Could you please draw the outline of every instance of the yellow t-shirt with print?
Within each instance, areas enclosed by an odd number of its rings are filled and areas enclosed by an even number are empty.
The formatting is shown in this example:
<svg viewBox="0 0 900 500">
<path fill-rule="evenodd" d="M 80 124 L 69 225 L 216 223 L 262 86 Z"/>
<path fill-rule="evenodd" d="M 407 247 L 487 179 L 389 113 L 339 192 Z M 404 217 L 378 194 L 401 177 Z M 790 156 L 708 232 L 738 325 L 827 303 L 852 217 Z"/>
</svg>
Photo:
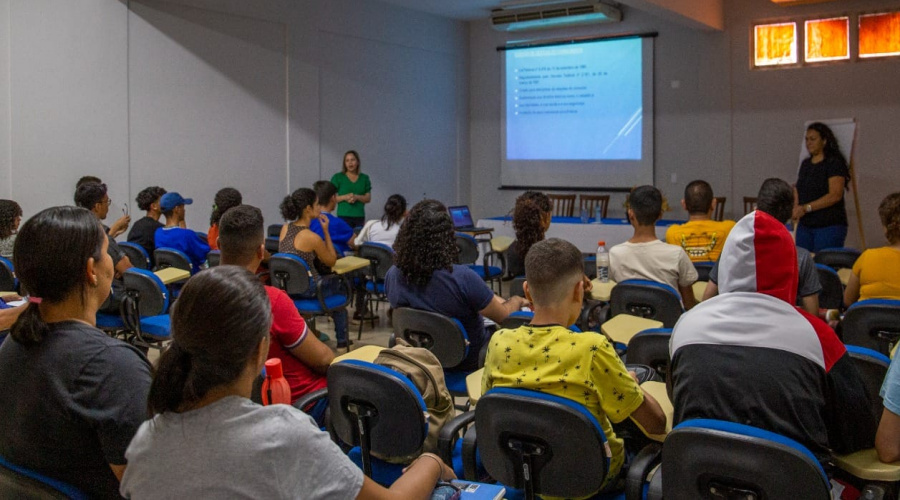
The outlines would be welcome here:
<svg viewBox="0 0 900 500">
<path fill-rule="evenodd" d="M 859 278 L 860 287 L 859 291 L 860 295 L 859 300 L 863 300 L 875 298 L 888 299 L 900 299 L 900 250 L 890 247 L 879 247 L 864 251 L 856 261 L 851 271 Z"/>
<path fill-rule="evenodd" d="M 536 390 L 569 399 L 582 404 L 597 418 L 607 438 L 611 453 L 610 470 L 604 485 L 619 474 L 624 461 L 624 441 L 615 434 L 610 422 L 618 423 L 624 420 L 642 404 L 644 397 L 641 389 L 627 371 L 611 344 L 605 336 L 593 332 L 575 333 L 562 326 L 533 326 L 525 325 L 516 329 L 498 331 L 490 338 L 482 381 L 482 394 L 494 387 L 507 387 Z"/>
<path fill-rule="evenodd" d="M 717 261 L 720 255 L 727 237 L 731 230 L 735 226 L 735 222 L 730 220 L 720 221 L 706 220 L 690 221 L 683 224 L 675 224 L 669 227 L 666 232 L 666 242 L 683 248 L 693 262 Z"/>
</svg>

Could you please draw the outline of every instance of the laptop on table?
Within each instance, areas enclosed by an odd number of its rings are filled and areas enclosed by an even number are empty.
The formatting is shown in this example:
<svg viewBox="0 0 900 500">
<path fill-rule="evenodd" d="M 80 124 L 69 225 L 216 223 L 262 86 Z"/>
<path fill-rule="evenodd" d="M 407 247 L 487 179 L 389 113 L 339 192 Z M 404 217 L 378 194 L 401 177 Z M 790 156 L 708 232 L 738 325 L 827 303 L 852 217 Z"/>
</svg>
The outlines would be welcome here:
<svg viewBox="0 0 900 500">
<path fill-rule="evenodd" d="M 459 232 L 476 233 L 481 233 L 492 232 L 493 228 L 479 227 L 475 226 L 468 206 L 466 205 L 448 207 L 448 211 L 453 222 L 455 230 Z"/>
</svg>

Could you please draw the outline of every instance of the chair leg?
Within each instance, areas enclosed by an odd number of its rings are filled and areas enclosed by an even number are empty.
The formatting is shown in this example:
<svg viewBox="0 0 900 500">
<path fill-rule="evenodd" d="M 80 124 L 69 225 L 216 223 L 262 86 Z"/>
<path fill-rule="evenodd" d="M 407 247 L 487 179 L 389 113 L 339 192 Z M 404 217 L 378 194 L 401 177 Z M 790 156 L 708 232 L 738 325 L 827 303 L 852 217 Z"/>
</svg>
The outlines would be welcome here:
<svg viewBox="0 0 900 500">
<path fill-rule="evenodd" d="M 361 340 L 361 336 L 363 327 L 365 314 L 369 309 L 369 296 L 368 292 L 366 292 L 364 304 L 365 304 L 363 312 L 359 313 L 360 317 L 359 322 L 358 332 L 358 336 L 357 340 Z"/>
</svg>

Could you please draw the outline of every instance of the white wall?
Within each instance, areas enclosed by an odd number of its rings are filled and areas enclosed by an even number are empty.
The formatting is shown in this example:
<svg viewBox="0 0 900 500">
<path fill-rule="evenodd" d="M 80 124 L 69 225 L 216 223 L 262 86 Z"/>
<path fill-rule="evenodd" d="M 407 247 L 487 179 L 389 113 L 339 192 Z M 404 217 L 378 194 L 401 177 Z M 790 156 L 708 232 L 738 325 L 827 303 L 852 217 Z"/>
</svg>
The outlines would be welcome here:
<svg viewBox="0 0 900 500">
<path fill-rule="evenodd" d="M 399 191 L 415 202 L 424 194 L 455 202 L 468 193 L 467 25 L 366 0 L 185 0 L 166 2 L 146 0 L 0 0 L 0 194 L 20 201 L 27 216 L 47 206 L 71 203 L 74 182 L 85 173 L 99 176 L 109 185 L 115 206 L 128 201 L 136 214 L 133 198 L 144 187 L 157 184 L 195 198 L 187 223 L 205 231 L 214 191 L 229 184 L 243 191 L 245 202 L 261 206 L 269 224 L 281 221 L 276 207 L 286 193 L 337 172 L 345 149 L 358 149 L 374 185 L 370 216 L 379 216 L 386 196 Z"/>
<path fill-rule="evenodd" d="M 733 0 L 726 3 L 726 31 L 720 32 L 699 31 L 626 7 L 623 23 L 598 28 L 538 33 L 531 38 L 552 38 L 648 31 L 660 32 L 655 44 L 655 184 L 663 190 L 673 208 L 666 217 L 686 217 L 678 205 L 685 184 L 698 177 L 710 181 L 717 195 L 728 197 L 725 212 L 740 216 L 742 196 L 754 196 L 763 179 L 775 175 L 794 183 L 803 124 L 810 119 L 856 117 L 860 124 L 856 161 L 868 245 L 882 245 L 883 239 L 875 210 L 883 196 L 900 188 L 896 157 L 900 157 L 900 142 L 892 139 L 893 124 L 900 115 L 900 92 L 896 92 L 900 61 L 867 61 L 773 71 L 750 71 L 749 26 L 755 21 L 816 14 L 837 14 L 897 7 L 889 0 L 857 0 L 786 8 L 758 0 Z M 472 206 L 478 217 L 508 213 L 518 192 L 497 191 L 500 181 L 500 60 L 494 48 L 512 37 L 492 31 L 485 20 L 470 22 L 470 85 L 472 176 Z M 624 195 L 614 195 L 610 208 L 621 214 Z M 855 222 L 851 222 L 849 245 L 859 244 Z M 855 217 L 851 199 L 847 199 L 850 216 Z"/>
</svg>

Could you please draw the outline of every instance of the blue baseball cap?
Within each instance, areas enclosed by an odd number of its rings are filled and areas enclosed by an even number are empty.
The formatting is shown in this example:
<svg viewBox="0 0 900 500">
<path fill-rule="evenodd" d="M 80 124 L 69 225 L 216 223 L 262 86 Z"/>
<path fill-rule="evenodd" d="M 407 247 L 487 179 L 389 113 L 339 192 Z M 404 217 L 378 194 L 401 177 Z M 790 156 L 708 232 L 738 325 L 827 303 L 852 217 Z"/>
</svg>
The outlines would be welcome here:
<svg viewBox="0 0 900 500">
<path fill-rule="evenodd" d="M 178 192 L 168 192 L 161 197 L 160 202 L 161 211 L 166 212 L 180 205 L 189 205 L 193 203 L 192 198 L 183 198 Z"/>
</svg>

